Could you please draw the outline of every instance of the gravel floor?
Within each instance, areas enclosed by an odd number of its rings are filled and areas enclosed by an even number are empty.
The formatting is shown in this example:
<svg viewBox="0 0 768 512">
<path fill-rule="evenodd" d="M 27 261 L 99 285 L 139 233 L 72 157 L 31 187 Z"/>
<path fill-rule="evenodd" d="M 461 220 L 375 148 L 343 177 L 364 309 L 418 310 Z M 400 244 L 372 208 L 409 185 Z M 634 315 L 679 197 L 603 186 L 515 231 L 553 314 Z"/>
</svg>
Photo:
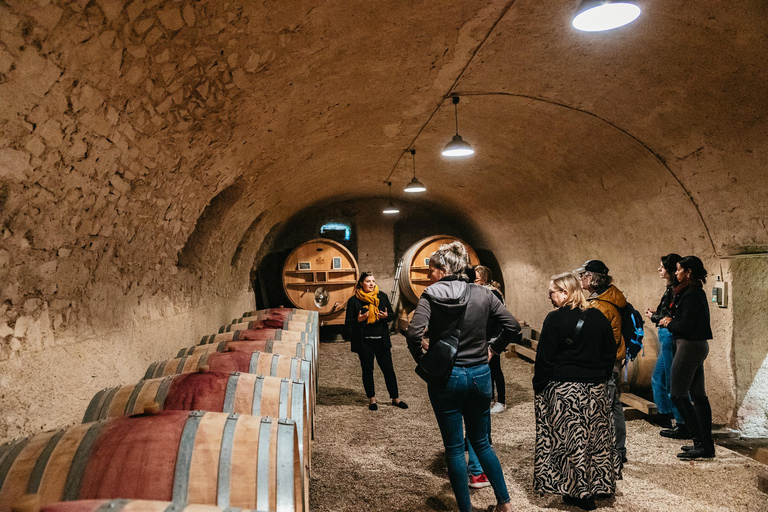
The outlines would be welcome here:
<svg viewBox="0 0 768 512">
<path fill-rule="evenodd" d="M 316 438 L 313 443 L 310 507 L 313 512 L 380 511 L 457 511 L 447 475 L 439 431 L 427 398 L 426 386 L 413 372 L 414 364 L 407 351 L 403 336 L 393 336 L 393 356 L 402 398 L 411 408 L 403 410 L 390 406 L 382 376 L 377 367 L 375 375 L 380 406 L 377 412 L 368 411 L 357 356 L 350 352 L 348 343 L 322 343 L 319 350 L 319 389 L 316 416 Z M 714 461 L 682 462 L 676 458 L 680 442 L 659 437 L 658 428 L 643 419 L 628 421 L 628 462 L 614 498 L 598 501 L 598 509 L 624 511 L 768 511 L 768 497 L 757 488 L 757 475 L 766 466 L 720 446 Z M 563 504 L 559 496 L 540 495 L 532 489 L 532 473 L 534 438 L 533 396 L 531 388 L 532 364 L 516 358 L 501 358 L 506 379 L 508 410 L 492 419 L 494 446 L 503 466 L 514 510 L 525 511 L 552 510 L 581 510 Z M 492 489 L 472 491 L 473 506 L 483 510 L 495 502 Z"/>
</svg>

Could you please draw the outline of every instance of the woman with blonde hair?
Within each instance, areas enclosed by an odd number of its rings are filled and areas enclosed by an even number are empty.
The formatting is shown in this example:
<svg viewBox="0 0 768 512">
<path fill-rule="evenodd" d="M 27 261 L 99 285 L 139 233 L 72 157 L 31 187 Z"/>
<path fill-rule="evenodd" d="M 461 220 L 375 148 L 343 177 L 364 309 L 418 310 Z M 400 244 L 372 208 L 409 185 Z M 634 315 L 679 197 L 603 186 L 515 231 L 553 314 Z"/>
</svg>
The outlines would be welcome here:
<svg viewBox="0 0 768 512">
<path fill-rule="evenodd" d="M 612 372 L 616 350 L 611 324 L 599 310 L 587 307 L 580 283 L 572 273 L 565 273 L 552 276 L 549 288 L 549 298 L 556 309 L 547 315 L 543 325 L 537 349 L 533 381 L 535 397 L 536 439 L 534 465 L 534 488 L 541 492 L 562 495 L 565 503 L 577 506 L 585 510 L 595 510 L 594 496 L 599 495 L 610 495 L 614 493 L 616 479 L 620 477 L 621 460 L 614 441 L 615 437 L 611 409 L 606 386 Z"/>
</svg>

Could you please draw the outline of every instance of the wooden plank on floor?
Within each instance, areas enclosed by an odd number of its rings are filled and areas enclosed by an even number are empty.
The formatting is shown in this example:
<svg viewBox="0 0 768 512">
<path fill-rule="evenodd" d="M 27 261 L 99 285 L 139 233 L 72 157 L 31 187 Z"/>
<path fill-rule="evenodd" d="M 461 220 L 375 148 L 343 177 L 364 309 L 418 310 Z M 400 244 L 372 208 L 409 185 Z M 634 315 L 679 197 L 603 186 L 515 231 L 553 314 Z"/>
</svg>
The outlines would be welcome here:
<svg viewBox="0 0 768 512">
<path fill-rule="evenodd" d="M 657 408 L 655 403 L 638 396 L 631 393 L 621 393 L 620 398 L 622 403 L 628 406 L 641 411 L 649 415 L 653 415 L 657 414 Z"/>
<path fill-rule="evenodd" d="M 535 362 L 536 351 L 528 347 L 523 346 L 515 343 L 513 343 L 508 346 L 512 350 L 518 355 Z"/>
</svg>

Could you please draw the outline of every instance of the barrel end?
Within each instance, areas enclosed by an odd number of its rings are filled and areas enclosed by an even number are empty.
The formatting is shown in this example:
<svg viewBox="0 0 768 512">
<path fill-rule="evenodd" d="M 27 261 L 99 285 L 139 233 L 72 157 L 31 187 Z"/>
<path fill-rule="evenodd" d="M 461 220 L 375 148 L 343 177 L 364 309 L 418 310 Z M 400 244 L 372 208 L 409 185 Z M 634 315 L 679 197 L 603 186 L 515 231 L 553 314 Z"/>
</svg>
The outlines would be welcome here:
<svg viewBox="0 0 768 512">
<path fill-rule="evenodd" d="M 149 402 L 143 405 L 143 414 L 149 415 L 153 415 L 158 414 L 161 410 L 160 404 L 157 402 Z"/>
<path fill-rule="evenodd" d="M 200 367 L 199 365 L 197 372 L 200 373 L 206 373 L 210 372 L 210 366 L 208 365 L 201 365 Z"/>
</svg>

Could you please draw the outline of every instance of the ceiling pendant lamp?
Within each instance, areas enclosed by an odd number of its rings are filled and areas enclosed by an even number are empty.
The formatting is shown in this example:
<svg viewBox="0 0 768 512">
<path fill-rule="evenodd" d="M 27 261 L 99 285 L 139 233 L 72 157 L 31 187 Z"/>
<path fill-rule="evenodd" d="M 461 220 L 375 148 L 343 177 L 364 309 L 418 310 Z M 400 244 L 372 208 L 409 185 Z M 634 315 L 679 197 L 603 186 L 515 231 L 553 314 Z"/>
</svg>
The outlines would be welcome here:
<svg viewBox="0 0 768 512">
<path fill-rule="evenodd" d="M 471 145 L 462 139 L 458 132 L 458 124 L 457 105 L 460 99 L 458 96 L 453 96 L 452 101 L 455 111 L 455 123 L 456 133 L 451 140 L 442 151 L 442 155 L 449 158 L 470 156 L 475 152 Z"/>
<path fill-rule="evenodd" d="M 577 30 L 592 32 L 609 30 L 623 26 L 635 20 L 640 14 L 640 7 L 632 0 L 583 0 L 577 9 L 572 24 Z"/>
<path fill-rule="evenodd" d="M 399 210 L 393 203 L 392 199 L 391 182 L 387 182 L 389 189 L 389 202 L 387 206 L 383 209 L 382 213 L 388 215 L 398 214 Z"/>
<path fill-rule="evenodd" d="M 410 193 L 416 193 L 425 192 L 426 188 L 421 182 L 417 180 L 416 176 L 415 165 L 415 149 L 411 149 L 410 152 L 412 154 L 413 162 L 413 178 L 405 187 L 404 191 Z"/>
</svg>

